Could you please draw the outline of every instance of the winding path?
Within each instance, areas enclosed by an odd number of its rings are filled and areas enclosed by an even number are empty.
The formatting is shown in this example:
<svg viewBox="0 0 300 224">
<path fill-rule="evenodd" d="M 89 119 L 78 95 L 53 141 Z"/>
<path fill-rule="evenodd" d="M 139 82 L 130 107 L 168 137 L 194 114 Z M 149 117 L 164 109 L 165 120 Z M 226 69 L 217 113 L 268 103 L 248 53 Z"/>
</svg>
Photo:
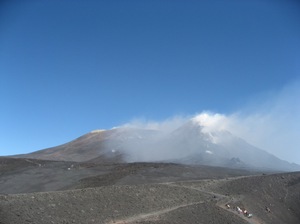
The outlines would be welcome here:
<svg viewBox="0 0 300 224">
<path fill-rule="evenodd" d="M 209 194 L 213 196 L 220 198 L 216 204 L 216 206 L 217 206 L 225 210 L 225 211 L 233 213 L 235 215 L 236 215 L 245 220 L 249 223 L 252 224 L 264 224 L 264 222 L 257 217 L 254 217 L 250 218 L 246 217 L 242 214 L 238 214 L 234 209 L 227 209 L 226 204 L 231 203 L 237 202 L 241 200 L 241 198 L 236 198 L 230 197 L 226 195 L 220 194 L 210 191 L 205 190 L 195 187 L 188 186 L 184 186 L 177 184 L 175 183 L 177 182 L 170 182 L 166 184 L 171 185 L 178 187 L 182 187 L 190 189 L 199 191 L 203 193 Z M 236 178 L 233 179 L 235 179 L 242 178 L 240 177 Z M 179 182 L 182 183 L 186 183 L 184 182 Z"/>
<path fill-rule="evenodd" d="M 161 215 L 175 210 L 181 208 L 193 205 L 200 204 L 204 203 L 204 201 L 202 202 L 197 202 L 185 204 L 168 208 L 159 210 L 160 211 L 155 211 L 147 213 L 137 214 L 139 215 L 131 216 L 131 217 L 120 220 L 113 221 L 108 223 L 109 224 L 124 224 L 138 221 L 153 217 Z"/>
<path fill-rule="evenodd" d="M 200 188 L 191 186 L 181 185 L 184 183 L 199 182 L 199 183 L 204 181 L 206 180 L 201 180 L 197 181 L 188 181 L 172 182 L 160 183 L 163 185 L 186 188 L 192 190 L 201 191 L 199 192 L 204 193 L 212 196 L 216 198 L 217 199 L 216 206 L 217 206 L 223 209 L 228 212 L 230 212 L 235 215 L 241 218 L 251 224 L 264 224 L 264 222 L 257 217 L 248 218 L 243 215 L 244 214 L 239 214 L 233 209 L 228 209 L 226 206 L 227 203 L 233 203 L 238 202 L 243 198 L 235 198 L 231 196 L 224 195 Z M 161 209 L 157 211 L 152 211 L 148 213 L 144 213 L 138 214 L 133 216 L 118 220 L 114 220 L 108 223 L 109 224 L 125 224 L 143 220 L 151 218 L 162 215 L 180 208 L 182 208 L 193 205 L 205 203 L 207 201 L 200 201 L 198 202 L 188 203 L 163 209 Z M 238 179 L 244 177 L 236 177 L 234 178 L 229 178 L 225 180 L 221 180 L 224 181 L 229 181 L 233 179 Z"/>
</svg>

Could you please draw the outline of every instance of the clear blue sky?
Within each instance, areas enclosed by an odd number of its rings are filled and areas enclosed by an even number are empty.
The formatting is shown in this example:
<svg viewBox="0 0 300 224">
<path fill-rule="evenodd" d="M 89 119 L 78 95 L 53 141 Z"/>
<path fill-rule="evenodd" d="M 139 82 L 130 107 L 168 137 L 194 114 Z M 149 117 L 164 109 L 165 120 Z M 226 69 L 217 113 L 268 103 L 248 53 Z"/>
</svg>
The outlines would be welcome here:
<svg viewBox="0 0 300 224">
<path fill-rule="evenodd" d="M 0 155 L 23 153 L 58 145 L 71 140 L 94 129 L 108 129 L 140 117 L 152 120 L 162 120 L 175 115 L 190 115 L 206 110 L 227 114 L 237 110 L 260 93 L 277 90 L 299 77 L 300 43 L 300 5 L 299 1 L 253 0 L 206 1 L 150 0 L 107 0 L 99 1 L 43 0 L 7 1 L 0 2 Z"/>
</svg>

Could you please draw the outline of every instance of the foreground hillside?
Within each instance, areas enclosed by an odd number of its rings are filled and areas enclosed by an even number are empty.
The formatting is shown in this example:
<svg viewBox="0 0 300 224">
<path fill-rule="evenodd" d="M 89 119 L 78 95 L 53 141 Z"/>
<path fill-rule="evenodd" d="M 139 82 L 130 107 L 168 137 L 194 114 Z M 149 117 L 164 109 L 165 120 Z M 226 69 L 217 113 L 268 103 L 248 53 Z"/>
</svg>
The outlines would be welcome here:
<svg viewBox="0 0 300 224">
<path fill-rule="evenodd" d="M 273 223 L 299 223 L 300 219 L 299 207 L 300 189 L 300 173 L 283 174 L 261 176 L 239 177 L 223 179 L 169 182 L 154 184 L 124 185 L 116 185 L 65 191 L 9 195 L 1 195 L 0 200 L 0 224 L 17 223 Z M 249 211 L 254 216 L 251 218 L 246 217 L 235 210 L 236 206 Z M 226 204 L 230 204 L 232 208 L 226 208 Z"/>
<path fill-rule="evenodd" d="M 1 185 L 0 200 L 0 224 L 14 224 L 33 223 L 39 224 L 66 223 L 149 223 L 236 223 L 296 223 L 300 223 L 300 172 L 290 173 L 270 174 L 256 173 L 247 171 L 203 166 L 188 166 L 175 164 L 151 163 L 115 164 L 77 163 L 71 162 L 0 158 L 0 181 Z M 246 210 L 254 216 L 249 218 L 237 212 L 236 207 Z M 229 204 L 230 208 L 225 207 Z"/>
<path fill-rule="evenodd" d="M 248 175 L 258 173 L 253 171 L 203 166 L 192 166 L 169 163 L 124 163 L 120 164 L 108 163 L 84 163 L 56 161 L 29 159 L 21 159 L 0 157 L 0 194 L 10 194 L 54 191 L 71 189 L 75 189 L 113 185 L 145 184 L 150 183 L 157 183 L 173 181 L 189 180 L 210 179 L 212 178 L 217 179 L 229 177 Z"/>
</svg>

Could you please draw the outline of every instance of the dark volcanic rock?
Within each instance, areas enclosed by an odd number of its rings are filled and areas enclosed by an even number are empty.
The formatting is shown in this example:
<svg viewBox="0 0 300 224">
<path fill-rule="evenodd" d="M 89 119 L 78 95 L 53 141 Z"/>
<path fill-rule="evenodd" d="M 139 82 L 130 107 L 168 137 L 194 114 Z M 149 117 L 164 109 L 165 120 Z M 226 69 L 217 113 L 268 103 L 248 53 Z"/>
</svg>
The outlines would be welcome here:
<svg viewBox="0 0 300 224">
<path fill-rule="evenodd" d="M 228 169 L 203 166 L 186 166 L 177 164 L 157 163 L 142 163 L 120 164 L 82 163 L 58 161 L 53 161 L 30 159 L 19 159 L 2 157 L 0 160 L 0 193 L 10 194 L 17 193 L 25 193 L 64 190 L 77 188 L 83 188 L 125 184 L 136 184 L 155 183 L 180 180 L 215 178 L 221 178 L 233 176 L 248 175 L 254 173 L 246 170 Z"/>
<path fill-rule="evenodd" d="M 89 163 L 62 162 L 22 159 L 12 159 L 2 158 L 1 163 L 0 187 L 6 186 L 5 191 L 30 191 L 30 189 L 41 190 L 64 188 L 69 190 L 60 191 L 18 194 L 0 194 L 0 224 L 12 224 L 35 223 L 39 224 L 62 223 L 189 223 L 246 223 L 250 221 L 254 223 L 300 223 L 299 205 L 300 193 L 300 173 L 284 173 L 269 175 L 262 175 L 243 177 L 238 175 L 250 175 L 250 171 L 200 166 L 189 166 L 174 164 L 139 163 L 127 164 L 109 164 L 104 165 Z M 225 207 L 226 203 L 246 209 L 253 214 L 253 218 L 249 219 L 231 209 Z M 71 191 L 70 188 L 80 188 Z"/>
</svg>

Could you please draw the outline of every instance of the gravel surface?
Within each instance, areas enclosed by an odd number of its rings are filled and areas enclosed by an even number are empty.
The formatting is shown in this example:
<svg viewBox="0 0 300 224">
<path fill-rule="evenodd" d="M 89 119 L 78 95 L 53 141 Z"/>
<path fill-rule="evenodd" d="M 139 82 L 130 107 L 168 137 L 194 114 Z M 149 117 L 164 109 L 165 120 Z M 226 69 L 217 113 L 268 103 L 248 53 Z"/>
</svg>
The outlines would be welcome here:
<svg viewBox="0 0 300 224">
<path fill-rule="evenodd" d="M 283 223 L 300 224 L 300 172 L 265 175 L 243 170 L 235 170 L 202 166 L 195 167 L 175 164 L 151 163 L 116 164 L 104 164 L 45 161 L 28 159 L 9 159 L 0 157 L 0 224 L 22 224 L 30 223 L 43 224 L 78 223 L 82 224 L 97 223 L 144 223 L 179 223 L 223 223 L 250 223 L 254 224 L 261 223 L 279 224 Z M 253 218 L 248 218 L 234 210 L 237 206 L 248 211 L 253 214 Z M 225 208 L 227 203 L 231 205 L 230 209 Z"/>
<path fill-rule="evenodd" d="M 86 223 L 104 223 L 136 215 L 136 214 L 153 212 L 159 210 L 184 204 L 196 203 L 208 200 L 209 196 L 200 192 L 190 190 L 185 188 L 156 184 L 158 185 L 132 185 L 114 186 L 76 190 L 57 192 L 52 192 L 28 194 L 21 194 L 2 196 L 0 198 L 0 211 L 1 223 Z"/>
</svg>

